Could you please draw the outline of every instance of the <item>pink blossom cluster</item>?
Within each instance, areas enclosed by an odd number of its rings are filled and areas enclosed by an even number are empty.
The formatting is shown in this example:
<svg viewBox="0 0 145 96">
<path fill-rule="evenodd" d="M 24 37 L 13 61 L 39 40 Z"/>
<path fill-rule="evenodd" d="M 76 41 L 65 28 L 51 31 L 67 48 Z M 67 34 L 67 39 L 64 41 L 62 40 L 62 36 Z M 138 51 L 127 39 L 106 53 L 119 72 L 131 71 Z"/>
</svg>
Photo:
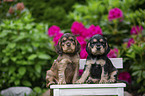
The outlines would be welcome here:
<svg viewBox="0 0 145 96">
<path fill-rule="evenodd" d="M 122 10 L 118 8 L 116 8 L 109 10 L 109 12 L 108 17 L 109 21 L 120 18 L 121 20 L 123 18 L 123 14 Z"/>
<path fill-rule="evenodd" d="M 9 14 L 14 14 L 15 11 L 15 9 L 21 11 L 24 10 L 25 7 L 23 2 L 20 3 L 17 3 L 15 7 L 10 7 L 8 11 Z M 13 0 L 5 0 L 10 2 L 10 1 L 13 1 Z M 16 7 L 16 8 L 15 7 Z"/>
<path fill-rule="evenodd" d="M 127 44 L 127 48 L 129 48 L 132 44 L 136 43 L 135 42 L 133 38 L 130 38 Z"/>
<path fill-rule="evenodd" d="M 99 27 L 101 26 L 96 25 L 98 26 L 92 25 L 88 28 L 84 28 L 86 27 L 80 22 L 75 21 L 75 23 L 74 21 L 71 27 L 71 30 L 74 35 L 77 35 L 82 37 L 88 39 L 94 35 L 97 34 L 103 35 L 102 32 L 101 28 Z"/>
<path fill-rule="evenodd" d="M 130 34 L 133 35 L 137 35 L 142 33 L 143 27 L 141 26 L 133 26 L 130 31 Z M 132 38 L 130 38 L 127 43 L 127 48 L 128 48 L 135 43 L 135 40 Z"/>
<path fill-rule="evenodd" d="M 74 21 L 71 27 L 71 30 L 72 34 L 76 36 L 77 39 L 81 46 L 80 58 L 82 59 L 87 58 L 87 54 L 88 55 L 86 51 L 86 44 L 87 44 L 86 40 L 87 40 L 92 37 L 92 36 L 96 34 L 100 34 L 103 35 L 100 26 L 91 25 L 89 28 L 85 28 L 85 26 L 80 22 L 75 21 L 75 23 Z M 63 34 L 58 26 L 52 25 L 54 26 L 51 26 L 48 30 L 48 35 L 51 37 L 53 37 L 53 42 L 54 40 L 55 45 L 57 45 L 59 39 Z"/>
<path fill-rule="evenodd" d="M 118 49 L 116 48 L 112 49 L 111 49 L 107 56 L 109 57 L 107 58 L 117 58 L 118 54 Z"/>
<path fill-rule="evenodd" d="M 102 28 L 101 30 L 100 26 L 96 25 L 98 26 L 92 25 L 88 28 L 87 28 L 80 22 L 75 21 L 72 25 L 71 28 L 71 32 L 78 37 L 77 38 L 77 39 L 81 46 L 80 58 L 83 59 L 87 58 L 87 54 L 88 55 L 86 51 L 86 46 L 87 42 L 86 41 L 94 35 L 97 34 L 103 35 L 102 32 Z"/>
<path fill-rule="evenodd" d="M 48 30 L 48 35 L 51 37 L 53 37 L 53 41 L 55 46 L 56 46 L 59 40 L 63 34 L 62 32 L 61 34 L 61 31 L 59 27 L 55 25 L 51 26 Z"/>
<path fill-rule="evenodd" d="M 120 74 L 119 72 L 118 79 L 121 80 L 125 81 L 130 84 L 131 82 L 131 75 L 127 72 L 121 72 Z"/>
<path fill-rule="evenodd" d="M 137 35 L 142 32 L 143 28 L 142 26 L 133 26 L 130 32 L 132 36 L 133 35 Z"/>
</svg>

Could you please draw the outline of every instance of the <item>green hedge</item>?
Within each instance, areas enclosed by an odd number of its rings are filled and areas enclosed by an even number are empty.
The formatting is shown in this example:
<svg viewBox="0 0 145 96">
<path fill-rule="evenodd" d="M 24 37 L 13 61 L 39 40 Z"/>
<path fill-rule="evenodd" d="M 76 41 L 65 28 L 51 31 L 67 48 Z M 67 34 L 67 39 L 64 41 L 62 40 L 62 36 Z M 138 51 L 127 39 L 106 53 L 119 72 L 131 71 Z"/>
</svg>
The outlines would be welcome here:
<svg viewBox="0 0 145 96">
<path fill-rule="evenodd" d="M 8 87 L 15 86 L 28 86 L 32 88 L 37 89 L 40 87 L 45 89 L 45 73 L 50 67 L 56 55 L 55 51 L 54 53 L 54 48 L 55 47 L 51 46 L 52 40 L 48 37 L 47 32 L 48 25 L 46 24 L 33 22 L 34 20 L 29 12 L 27 12 L 27 13 L 18 19 L 14 19 L 10 20 L 7 19 L 2 21 L 3 23 L 0 24 L 0 51 L 1 49 L 0 56 L 0 90 Z"/>
</svg>

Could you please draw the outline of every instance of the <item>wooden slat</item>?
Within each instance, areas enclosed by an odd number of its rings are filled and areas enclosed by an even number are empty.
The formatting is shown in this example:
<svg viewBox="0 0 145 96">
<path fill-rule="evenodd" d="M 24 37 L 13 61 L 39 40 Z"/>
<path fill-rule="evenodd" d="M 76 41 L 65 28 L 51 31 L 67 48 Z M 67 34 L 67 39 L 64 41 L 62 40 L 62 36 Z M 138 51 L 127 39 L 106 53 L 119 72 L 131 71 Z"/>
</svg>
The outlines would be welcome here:
<svg viewBox="0 0 145 96">
<path fill-rule="evenodd" d="M 71 88 L 69 89 L 74 89 L 81 88 L 79 89 L 84 88 L 91 88 L 89 89 L 94 88 L 101 88 L 99 87 L 105 88 L 109 87 L 109 88 L 113 87 L 111 88 L 118 87 L 126 87 L 126 84 L 124 83 L 114 83 L 110 84 L 73 84 L 59 85 L 51 85 L 50 87 L 51 89 L 58 88 L 67 89 Z"/>
<path fill-rule="evenodd" d="M 112 62 L 112 63 L 114 66 L 115 67 L 118 69 L 122 69 L 123 67 L 123 62 L 122 58 L 109 58 Z M 86 62 L 86 59 L 80 59 L 80 64 L 79 69 L 84 69 L 84 66 Z"/>
</svg>

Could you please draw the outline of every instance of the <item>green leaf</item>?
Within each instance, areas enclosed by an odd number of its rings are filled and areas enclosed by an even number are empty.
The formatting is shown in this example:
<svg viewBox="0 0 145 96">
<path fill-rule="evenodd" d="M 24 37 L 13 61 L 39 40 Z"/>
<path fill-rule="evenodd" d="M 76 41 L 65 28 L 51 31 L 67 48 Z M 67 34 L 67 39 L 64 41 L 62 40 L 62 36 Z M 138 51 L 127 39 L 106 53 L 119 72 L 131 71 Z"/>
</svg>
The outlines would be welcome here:
<svg viewBox="0 0 145 96">
<path fill-rule="evenodd" d="M 38 93 L 41 93 L 42 91 L 40 87 L 35 87 L 33 90 Z"/>
<path fill-rule="evenodd" d="M 19 74 L 23 76 L 26 72 L 26 68 L 24 67 L 20 67 L 18 70 Z"/>
<path fill-rule="evenodd" d="M 12 72 L 13 74 L 16 69 L 16 67 L 15 66 L 11 66 L 9 69 L 9 76 L 10 74 L 11 76 Z"/>
<path fill-rule="evenodd" d="M 136 54 L 137 53 L 138 54 L 142 54 L 143 53 L 143 49 L 140 47 L 134 44 L 132 47 Z"/>
<path fill-rule="evenodd" d="M 132 76 L 137 76 L 139 72 L 140 71 L 136 71 L 132 73 Z"/>
<path fill-rule="evenodd" d="M 29 56 L 28 59 L 29 60 L 33 60 L 38 56 L 35 54 L 33 54 Z"/>
<path fill-rule="evenodd" d="M 16 57 L 11 57 L 11 60 L 15 62 L 17 59 Z"/>
<path fill-rule="evenodd" d="M 16 45 L 16 43 L 9 43 L 8 47 L 13 49 Z"/>
<path fill-rule="evenodd" d="M 145 71 L 143 71 L 142 75 L 145 80 Z"/>
<path fill-rule="evenodd" d="M 52 58 L 48 55 L 46 54 L 40 54 L 37 56 L 41 59 L 45 59 L 48 60 Z"/>
<path fill-rule="evenodd" d="M 135 53 L 133 52 L 129 54 L 127 54 L 125 55 L 133 59 L 135 58 Z"/>
<path fill-rule="evenodd" d="M 20 84 L 20 80 L 16 80 L 14 81 L 15 85 L 19 85 Z"/>
<path fill-rule="evenodd" d="M 24 80 L 23 82 L 22 80 L 22 84 L 25 86 L 29 86 L 29 87 L 33 85 L 28 81 Z"/>
<path fill-rule="evenodd" d="M 39 74 L 41 71 L 41 67 L 38 63 L 36 66 L 35 64 L 35 69 Z"/>
</svg>

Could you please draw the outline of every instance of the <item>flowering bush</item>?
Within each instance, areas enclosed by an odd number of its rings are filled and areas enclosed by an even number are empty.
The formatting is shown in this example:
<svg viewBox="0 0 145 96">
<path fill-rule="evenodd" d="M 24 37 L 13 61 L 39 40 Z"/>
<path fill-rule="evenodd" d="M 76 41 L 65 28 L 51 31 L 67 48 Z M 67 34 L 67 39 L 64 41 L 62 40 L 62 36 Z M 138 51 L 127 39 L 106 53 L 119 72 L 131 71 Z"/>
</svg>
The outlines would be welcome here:
<svg viewBox="0 0 145 96">
<path fill-rule="evenodd" d="M 110 58 L 122 57 L 124 61 L 124 70 L 126 71 L 122 73 L 120 73 L 121 75 L 120 80 L 122 76 L 127 76 L 125 72 L 131 73 L 131 75 L 132 81 L 125 80 L 131 84 L 132 84 L 132 89 L 134 92 L 134 88 L 137 88 L 137 92 L 133 93 L 137 95 L 142 94 L 145 90 L 145 81 L 145 77 L 142 75 L 145 75 L 145 70 L 144 65 L 145 60 L 143 59 L 145 56 L 145 29 L 144 31 L 145 25 L 144 21 L 145 19 L 145 10 L 137 7 L 139 4 L 144 4 L 145 2 L 145 1 L 141 0 L 140 2 L 135 2 L 135 0 L 127 0 L 123 1 L 117 0 L 107 0 L 103 1 L 97 0 L 87 0 L 87 4 L 81 5 L 83 4 L 78 4 L 74 5 L 74 11 L 70 12 L 68 16 L 72 20 L 81 22 L 84 26 L 88 27 L 87 30 L 90 28 L 91 32 L 87 32 L 86 30 L 87 37 L 83 36 L 85 37 L 85 41 L 89 38 L 91 37 L 92 32 L 95 32 L 97 33 L 95 30 L 96 29 L 94 25 L 98 25 L 101 29 L 100 33 L 103 32 L 102 34 L 108 38 L 108 42 L 110 45 L 111 49 L 108 55 L 109 59 Z M 126 79 L 129 77 L 125 77 L 121 79 Z M 143 87 L 138 87 L 138 86 L 142 86 Z M 84 53 L 83 51 L 81 54 Z"/>
<path fill-rule="evenodd" d="M 133 35 L 136 35 L 142 32 L 143 28 L 142 26 L 133 26 L 130 32 L 132 36 Z"/>
<path fill-rule="evenodd" d="M 122 10 L 121 10 L 118 8 L 113 8 L 115 9 L 111 9 L 110 8 L 108 17 L 109 21 L 110 21 L 114 19 L 122 18 L 121 19 L 123 18 L 123 14 Z"/>
<path fill-rule="evenodd" d="M 83 59 L 87 58 L 87 54 L 86 49 L 87 40 L 91 38 L 92 36 L 96 34 L 100 34 L 103 35 L 102 31 L 100 27 L 101 26 L 96 25 L 98 26 L 92 25 L 88 28 L 87 28 L 80 22 L 75 21 L 75 23 L 74 21 L 71 27 L 71 30 L 72 34 L 76 36 L 77 39 L 81 46 L 80 58 Z M 60 28 L 57 26 L 54 25 L 52 26 L 48 29 L 48 35 L 51 37 L 53 37 L 53 41 L 55 46 L 57 45 L 59 39 L 63 34 L 62 32 L 61 34 Z"/>
<path fill-rule="evenodd" d="M 117 58 L 118 56 L 118 49 L 116 48 L 112 49 L 111 49 L 107 56 L 110 58 Z"/>
<path fill-rule="evenodd" d="M 17 3 L 16 7 L 18 11 L 19 10 L 22 11 L 25 7 L 22 1 L 21 3 Z"/>
<path fill-rule="evenodd" d="M 122 72 L 118 75 L 118 79 L 121 80 L 125 81 L 130 84 L 131 82 L 131 75 L 127 72 Z"/>
</svg>

